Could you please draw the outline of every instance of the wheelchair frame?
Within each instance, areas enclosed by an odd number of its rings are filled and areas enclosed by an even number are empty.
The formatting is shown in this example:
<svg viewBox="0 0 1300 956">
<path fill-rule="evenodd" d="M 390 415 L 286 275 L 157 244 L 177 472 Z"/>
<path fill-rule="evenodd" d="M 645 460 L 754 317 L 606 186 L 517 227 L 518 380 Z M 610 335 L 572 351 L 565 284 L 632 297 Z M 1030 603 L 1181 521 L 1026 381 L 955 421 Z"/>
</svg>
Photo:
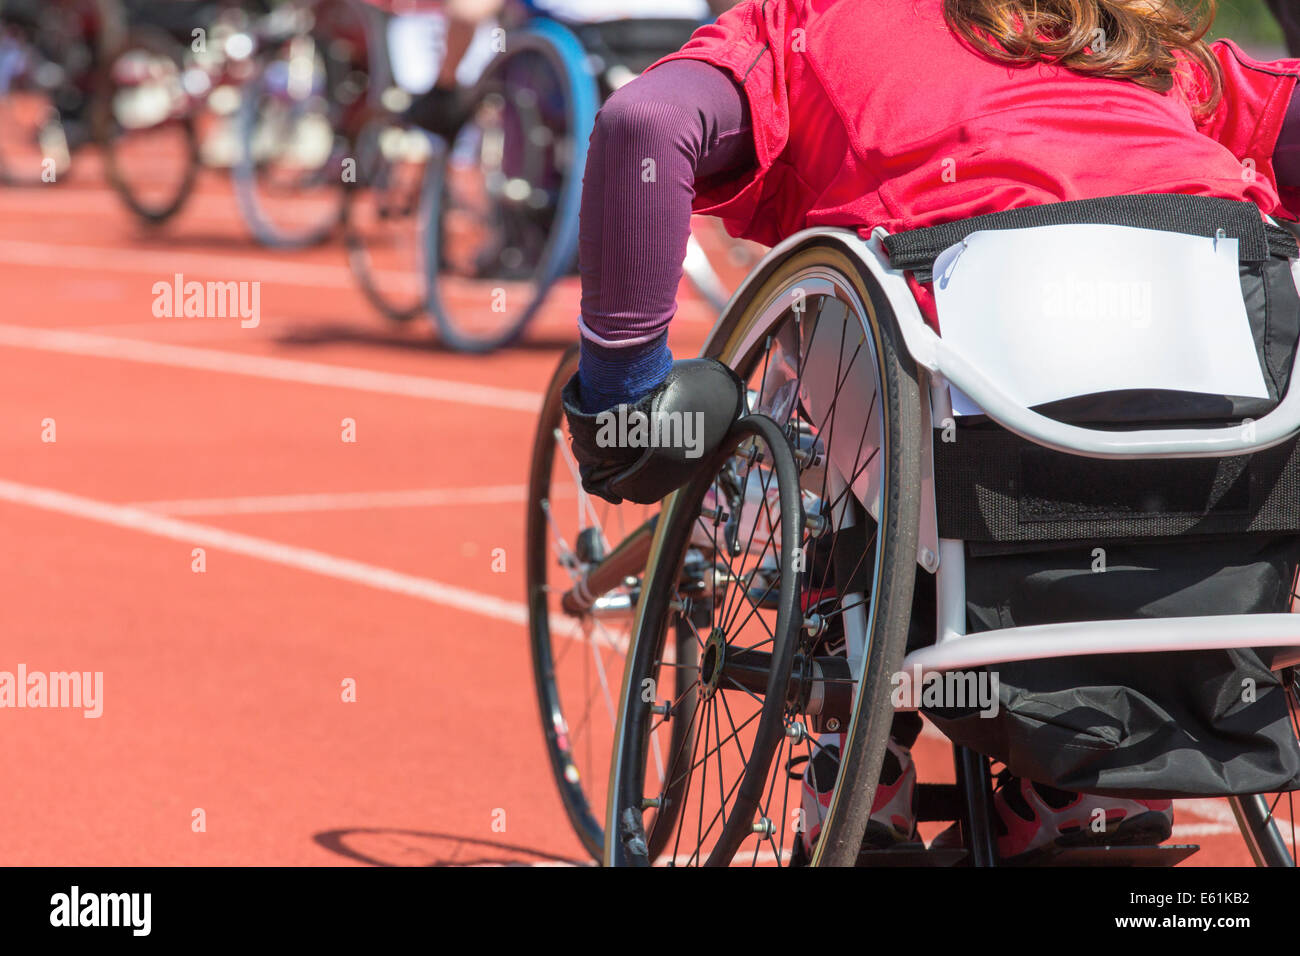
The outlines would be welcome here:
<svg viewBox="0 0 1300 956">
<path fill-rule="evenodd" d="M 924 321 L 902 271 L 892 268 L 882 242 L 888 231 L 877 227 L 868 241 L 847 229 L 823 227 L 801 231 L 774 247 L 763 262 L 768 267 L 801 247 L 816 243 L 832 245 L 863 264 L 880 294 L 863 307 L 891 309 L 907 347 L 923 376 L 920 386 L 934 428 L 953 418 L 949 386 L 956 386 L 1004 428 L 1043 447 L 1078 456 L 1111 459 L 1230 457 L 1262 451 L 1300 435 L 1300 388 L 1293 387 L 1274 410 L 1243 429 L 1240 425 L 1195 429 L 1154 429 L 1125 432 L 1106 432 L 1058 422 L 1017 403 Z M 922 483 L 917 563 L 937 576 L 937 631 L 934 644 L 906 655 L 904 669 L 920 668 L 922 674 L 1007 662 L 1107 653 L 1169 652 L 1252 647 L 1295 647 L 1295 653 L 1277 655 L 1275 670 L 1300 662 L 1300 614 L 1278 613 L 1120 620 L 1013 627 L 967 635 L 966 626 L 964 541 L 938 538 L 931 434 L 922 438 Z M 760 283 L 766 270 L 760 265 L 738 288 L 723 314 L 740 309 Z M 707 340 L 700 354 L 714 354 L 721 322 Z"/>
<path fill-rule="evenodd" d="M 858 316 L 872 367 L 884 362 L 872 330 L 892 326 L 886 347 L 894 354 L 910 353 L 916 383 L 909 420 L 888 441 L 907 444 L 920 427 L 931 432 L 908 451 L 911 494 L 888 498 L 904 517 L 894 527 L 912 525 L 890 566 L 906 569 L 910 558 L 937 578 L 934 643 L 885 663 L 856 586 L 839 595 L 843 615 L 844 660 L 855 680 L 880 682 L 882 673 L 936 674 L 1003 662 L 1111 653 L 1171 652 L 1252 647 L 1291 648 L 1274 656 L 1272 667 L 1279 670 L 1300 661 L 1300 614 L 1282 613 L 1087 622 L 1010 628 L 967 635 L 965 541 L 939 538 L 933 430 L 951 423 L 950 385 L 959 388 L 1000 423 L 1031 442 L 1069 454 L 1093 458 L 1234 457 L 1272 447 L 1300 432 L 1300 389 L 1246 430 L 1235 424 L 1224 428 L 1111 433 L 1064 425 L 1015 405 L 925 323 L 902 270 L 890 268 L 880 229 L 868 241 L 845 229 L 819 228 L 797 233 L 772 250 L 736 290 L 700 354 L 730 360 L 791 348 L 780 328 L 799 297 L 835 299 Z M 648 718 L 632 698 L 632 661 L 664 612 L 663 584 L 654 573 L 681 543 L 666 530 L 680 524 L 675 497 L 606 553 L 571 567 L 563 589 L 530 586 L 530 617 L 559 624 L 580 616 L 634 618 L 614 735 L 603 829 L 578 828 L 589 849 L 612 865 L 628 865 L 628 856 L 602 834 L 623 833 L 619 807 L 635 812 L 624 787 L 635 783 L 640 758 L 633 734 L 667 721 L 671 708 Z M 961 852 L 925 849 L 925 862 L 951 866 L 953 852 L 979 866 L 998 865 L 998 855 L 987 820 L 992 791 L 988 759 L 965 747 L 954 746 L 957 784 L 932 785 L 926 819 L 959 821 L 967 844 Z M 864 396 L 872 393 L 849 383 L 869 373 L 835 374 L 834 342 L 817 345 L 815 322 L 808 338 L 794 332 L 800 363 L 796 380 L 812 383 L 802 414 L 812 422 L 828 411 L 817 404 L 827 397 L 838 410 L 841 430 L 865 435 L 871 419 Z M 862 446 L 846 460 L 827 442 L 821 498 L 832 510 L 817 516 L 842 529 L 852 525 L 849 492 L 878 523 L 886 522 L 885 473 L 860 465 Z M 1296 852 L 1281 842 L 1262 794 L 1230 798 L 1244 837 L 1257 862 L 1293 861 Z M 543 722 L 561 791 L 569 783 L 567 757 L 556 752 L 556 727 L 564 730 L 563 715 L 543 707 Z M 782 422 L 788 412 L 766 410 L 767 398 L 778 408 L 792 399 L 778 397 L 789 382 L 778 374 L 769 395 L 766 359 L 754 409 Z M 817 675 L 797 713 L 809 718 L 823 713 L 828 699 Z M 843 820 L 830 854 L 839 866 L 845 864 L 844 848 L 860 840 Z M 533 634 L 535 666 L 550 663 L 548 628 Z M 606 601 L 608 591 L 635 581 L 644 591 L 638 600 Z M 560 431 L 543 423 L 538 443 L 564 442 Z M 1160 850 L 1166 866 L 1186 856 L 1186 846 Z M 848 735 L 855 735 L 864 706 L 855 699 Z M 895 851 L 883 850 L 873 863 L 899 864 Z M 817 626 L 815 613 L 801 622 L 804 630 Z M 845 337 L 833 334 L 843 355 Z M 530 511 L 530 527 L 542 518 Z M 753 824 L 771 826 L 766 815 Z"/>
</svg>

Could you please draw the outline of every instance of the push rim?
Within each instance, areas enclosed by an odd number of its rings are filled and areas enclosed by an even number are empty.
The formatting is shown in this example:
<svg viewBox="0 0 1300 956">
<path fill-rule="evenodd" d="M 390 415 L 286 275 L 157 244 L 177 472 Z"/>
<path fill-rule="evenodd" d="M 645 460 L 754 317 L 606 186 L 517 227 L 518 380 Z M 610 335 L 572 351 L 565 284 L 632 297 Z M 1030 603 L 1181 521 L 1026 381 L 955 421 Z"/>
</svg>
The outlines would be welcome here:
<svg viewBox="0 0 1300 956">
<path fill-rule="evenodd" d="M 625 761 L 637 771 L 612 785 L 619 789 L 620 845 L 637 865 L 653 862 L 660 848 L 669 854 L 668 865 L 726 865 L 749 836 L 759 833 L 755 856 L 786 814 L 772 809 L 789 795 L 776 790 L 773 757 L 785 747 L 784 701 L 791 674 L 795 636 L 801 622 L 797 549 L 803 522 L 796 464 L 785 434 L 764 415 L 749 415 L 736 422 L 723 445 L 677 495 L 663 517 L 662 554 L 672 556 L 643 595 L 639 620 L 658 623 L 639 628 L 629 667 L 629 684 L 640 685 L 668 667 L 690 677 L 696 696 L 672 710 L 671 719 L 693 728 L 668 760 L 666 780 L 646 780 L 648 759 L 644 742 L 665 717 L 636 696 L 625 698 Z M 696 662 L 686 663 L 667 653 L 667 633 L 684 622 L 695 642 Z M 672 808 L 645 824 L 633 808 Z"/>
<path fill-rule="evenodd" d="M 527 567 L 529 626 L 535 684 L 545 742 L 555 782 L 574 831 L 588 852 L 598 860 L 602 850 L 608 768 L 619 691 L 639 582 L 627 583 L 602 596 L 590 614 L 576 617 L 565 612 L 560 599 L 587 568 L 590 549 L 596 541 L 604 548 L 624 542 L 655 513 L 653 508 L 626 502 L 618 506 L 585 495 L 580 488 L 561 409 L 560 390 L 577 369 L 578 353 L 574 347 L 563 357 L 545 397 L 534 447 L 529 481 L 527 525 Z M 653 742 L 663 760 L 686 730 L 679 724 L 657 733 Z M 664 697 L 677 700 L 680 690 L 671 678 Z M 682 639 L 683 659 L 690 660 L 690 645 Z"/>
</svg>

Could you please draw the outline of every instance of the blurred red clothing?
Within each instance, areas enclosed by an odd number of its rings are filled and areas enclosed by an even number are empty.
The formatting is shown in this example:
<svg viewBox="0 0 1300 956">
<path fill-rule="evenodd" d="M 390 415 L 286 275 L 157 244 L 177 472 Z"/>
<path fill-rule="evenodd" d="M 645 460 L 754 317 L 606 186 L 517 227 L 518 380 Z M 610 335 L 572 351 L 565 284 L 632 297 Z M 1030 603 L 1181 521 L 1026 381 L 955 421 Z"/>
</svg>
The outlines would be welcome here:
<svg viewBox="0 0 1300 956">
<path fill-rule="evenodd" d="M 727 71 L 742 85 L 751 108 L 758 167 L 746 175 L 696 195 L 695 211 L 721 216 L 734 234 L 770 244 L 811 225 L 905 230 L 1028 205 L 1130 193 L 1184 193 L 1254 201 L 1264 212 L 1295 219 L 1300 211 L 1300 191 L 1276 189 L 1271 156 L 1300 70 L 1300 59 L 1260 64 L 1227 41 L 1212 45 L 1224 73 L 1224 98 L 1212 116 L 1197 117 L 1182 84 L 1163 94 L 1124 80 L 1087 77 L 1047 63 L 1017 68 L 983 55 L 957 39 L 943 20 L 943 0 L 748 0 L 697 31 L 683 50 L 668 57 L 701 59 Z"/>
<path fill-rule="evenodd" d="M 406 14 L 420 12 L 438 11 L 444 7 L 443 0 L 361 0 L 366 4 L 376 7 L 386 12 L 396 14 Z"/>
</svg>

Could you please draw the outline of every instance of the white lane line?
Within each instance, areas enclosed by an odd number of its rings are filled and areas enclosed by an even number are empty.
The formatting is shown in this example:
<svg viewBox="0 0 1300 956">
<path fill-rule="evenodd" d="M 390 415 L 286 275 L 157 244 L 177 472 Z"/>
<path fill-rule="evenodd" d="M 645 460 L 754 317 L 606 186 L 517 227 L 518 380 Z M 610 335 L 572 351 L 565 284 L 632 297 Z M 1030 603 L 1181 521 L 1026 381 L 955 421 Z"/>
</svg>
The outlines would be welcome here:
<svg viewBox="0 0 1300 956">
<path fill-rule="evenodd" d="M 414 508 L 447 505 L 487 504 L 521 502 L 525 500 L 526 485 L 512 485 L 339 493 L 307 493 L 280 495 L 146 501 L 129 503 L 126 507 L 176 516 L 288 513 L 381 508 Z"/>
<path fill-rule="evenodd" d="M 1175 823 L 1172 830 L 1171 838 L 1176 840 L 1194 837 L 1199 837 L 1239 832 L 1239 827 L 1234 824 L 1210 823 L 1191 823 L 1187 824 Z M 1177 803 L 1174 810 L 1177 814 Z"/>
<path fill-rule="evenodd" d="M 55 244 L 0 239 L 0 264 L 140 274 L 150 278 L 141 285 L 141 302 L 153 303 L 152 281 L 170 281 L 178 271 L 190 278 L 203 277 L 225 280 L 264 281 L 270 286 L 279 285 L 357 289 L 356 280 L 347 266 L 297 262 L 284 258 L 228 255 L 167 250 Z M 712 323 L 716 317 L 707 305 L 690 294 L 680 295 L 678 317 L 689 323 Z M 409 273 L 381 269 L 375 272 L 376 279 L 387 286 L 410 283 Z M 576 335 L 576 322 L 565 313 L 562 326 Z M 550 302 L 560 301 L 566 292 L 564 288 L 552 289 Z M 576 315 L 577 283 L 570 283 L 567 293 L 573 301 Z M 536 325 L 550 324 L 543 320 Z"/>
<path fill-rule="evenodd" d="M 264 317 L 256 331 L 239 328 L 237 322 L 227 325 L 204 318 L 195 318 L 170 320 L 164 318 L 150 321 L 84 325 L 60 325 L 61 330 L 93 334 L 104 334 L 112 336 L 205 339 L 219 339 L 233 342 L 240 336 L 262 340 L 268 339 L 271 332 L 278 334 L 294 330 L 292 325 L 273 324 Z"/>
<path fill-rule="evenodd" d="M 143 274 L 152 278 L 141 283 L 141 300 L 152 303 L 152 281 L 171 281 L 175 273 L 224 279 L 264 281 L 268 284 L 355 289 L 356 282 L 347 266 L 296 262 L 289 259 L 190 252 L 177 250 L 110 247 L 0 240 L 0 264 Z M 395 278 L 401 274 L 377 273 L 383 278 Z"/>
<path fill-rule="evenodd" d="M 0 324 L 0 346 L 4 346 L 234 374 L 288 382 L 341 388 L 534 413 L 540 409 L 539 393 L 398 373 L 132 339 L 117 338 L 87 333 Z"/>
<path fill-rule="evenodd" d="M 517 625 L 527 624 L 526 605 L 432 580 L 304 548 L 155 514 L 138 508 L 107 503 L 47 488 L 27 485 L 0 479 L 0 500 L 183 542 L 188 546 L 212 548 L 398 594 Z"/>
<path fill-rule="evenodd" d="M 14 213 L 37 213 L 49 215 L 101 215 L 122 224 L 124 232 L 149 235 L 148 228 L 134 223 L 122 199 L 111 188 L 69 184 L 70 188 L 44 189 L 0 188 L 0 198 L 7 211 Z M 193 220 L 208 223 L 215 221 L 243 224 L 233 193 L 225 194 L 198 192 L 187 198 L 180 221 Z M 246 227 L 240 230 L 242 235 L 248 236 Z"/>
</svg>

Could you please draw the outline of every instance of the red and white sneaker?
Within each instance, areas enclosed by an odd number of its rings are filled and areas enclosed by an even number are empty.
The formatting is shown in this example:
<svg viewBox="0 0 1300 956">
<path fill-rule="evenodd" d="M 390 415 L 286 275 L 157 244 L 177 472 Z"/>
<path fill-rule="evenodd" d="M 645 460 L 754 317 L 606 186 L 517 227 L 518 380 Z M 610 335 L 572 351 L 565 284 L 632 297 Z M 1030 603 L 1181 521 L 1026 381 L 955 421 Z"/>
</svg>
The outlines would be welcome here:
<svg viewBox="0 0 1300 956">
<path fill-rule="evenodd" d="M 909 750 L 890 738 L 888 742 L 883 765 L 863 843 L 864 848 L 884 849 L 916 840 L 916 816 L 914 802 L 916 783 L 916 769 Z M 802 806 L 805 825 L 796 842 L 792 865 L 805 865 L 819 836 L 822 822 L 828 810 L 837 774 L 843 734 L 825 734 L 818 738 L 816 752 L 805 768 L 802 783 Z"/>
<path fill-rule="evenodd" d="M 993 802 L 999 856 L 1005 860 L 1013 860 L 1051 848 L 1105 845 L 1157 845 L 1168 839 L 1172 833 L 1173 813 L 1172 800 L 1141 800 L 1066 792 L 1004 773 L 1000 775 Z M 1094 830 L 1094 820 L 1104 819 L 1104 830 Z M 1097 818 L 1099 809 L 1104 816 Z"/>
</svg>

